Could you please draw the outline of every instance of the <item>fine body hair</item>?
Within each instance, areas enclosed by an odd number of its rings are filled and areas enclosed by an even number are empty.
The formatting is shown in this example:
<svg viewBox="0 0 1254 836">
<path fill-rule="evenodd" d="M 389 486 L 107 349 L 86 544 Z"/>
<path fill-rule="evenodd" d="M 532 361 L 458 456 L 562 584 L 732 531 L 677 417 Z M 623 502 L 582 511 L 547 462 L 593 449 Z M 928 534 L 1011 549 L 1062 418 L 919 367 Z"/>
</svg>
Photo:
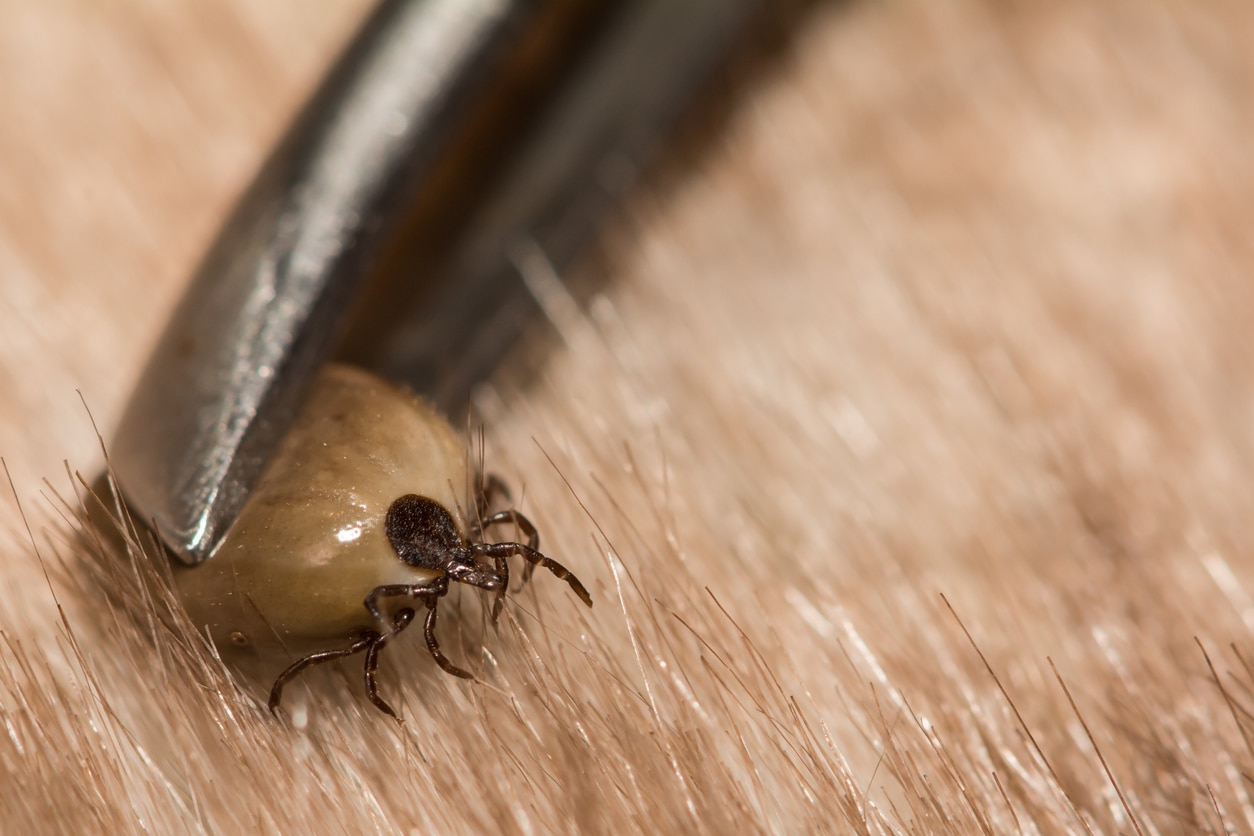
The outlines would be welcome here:
<svg viewBox="0 0 1254 836">
<path fill-rule="evenodd" d="M 121 548 L 81 524 L 76 513 L 104 459 L 81 398 L 108 440 L 147 352 L 216 224 L 364 8 L 364 3 L 113 3 L 61 0 L 0 10 L 0 289 L 0 443 L 16 492 L 0 509 L 0 820 L 9 832 L 512 832 L 1221 833 L 1254 831 L 1254 648 L 1249 484 L 1254 483 L 1251 247 L 1254 6 L 1185 2 L 872 2 L 814 6 L 800 13 L 772 54 L 736 79 L 720 113 L 614 219 L 594 265 L 602 283 L 585 305 L 550 296 L 530 344 L 544 348 L 537 374 L 502 373 L 477 395 L 488 461 L 542 532 L 542 549 L 578 573 L 596 601 L 591 611 L 542 572 L 491 630 L 473 590 L 452 596 L 442 620 L 444 650 L 478 678 L 458 681 L 437 669 L 411 630 L 383 654 L 380 686 L 406 722 L 397 725 L 362 698 L 357 663 L 317 668 L 289 686 L 290 716 L 271 717 L 253 682 L 231 676 L 171 599 L 140 535 Z"/>
</svg>

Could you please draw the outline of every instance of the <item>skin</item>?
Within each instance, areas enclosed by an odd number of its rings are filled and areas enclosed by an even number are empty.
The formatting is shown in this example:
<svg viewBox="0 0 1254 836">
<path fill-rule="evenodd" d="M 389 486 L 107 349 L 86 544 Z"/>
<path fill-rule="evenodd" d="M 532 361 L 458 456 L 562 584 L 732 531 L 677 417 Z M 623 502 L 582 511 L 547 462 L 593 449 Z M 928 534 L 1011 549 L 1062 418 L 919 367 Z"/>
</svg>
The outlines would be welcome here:
<svg viewBox="0 0 1254 836">
<path fill-rule="evenodd" d="M 192 620 L 207 630 L 223 654 L 241 659 L 294 658 L 356 640 L 365 629 L 380 629 L 362 602 L 378 586 L 437 582 L 443 571 L 405 565 L 389 542 L 383 526 L 387 511 L 397 497 L 415 493 L 436 500 L 448 510 L 461 537 L 466 538 L 465 502 L 460 488 L 466 484 L 465 446 L 445 420 L 423 401 L 362 371 L 333 365 L 322 372 L 303 410 L 219 550 L 201 566 L 175 570 L 175 583 Z M 400 611 L 405 602 L 384 600 L 381 608 L 388 616 Z"/>
</svg>

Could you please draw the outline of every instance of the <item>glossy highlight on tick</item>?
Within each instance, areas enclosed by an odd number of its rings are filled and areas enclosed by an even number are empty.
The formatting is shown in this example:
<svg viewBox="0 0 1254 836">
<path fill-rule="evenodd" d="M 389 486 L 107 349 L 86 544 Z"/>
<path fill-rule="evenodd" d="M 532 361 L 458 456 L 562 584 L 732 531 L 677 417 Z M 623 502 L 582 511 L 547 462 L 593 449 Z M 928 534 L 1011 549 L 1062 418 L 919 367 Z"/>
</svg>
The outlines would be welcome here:
<svg viewBox="0 0 1254 836">
<path fill-rule="evenodd" d="M 473 678 L 444 655 L 436 637 L 438 605 L 456 582 L 491 593 L 491 620 L 498 620 L 510 582 L 509 557 L 522 557 L 524 584 L 539 566 L 565 582 L 584 605 L 593 605 L 587 589 L 566 567 L 540 552 L 537 528 L 516 509 L 491 510 L 509 495 L 498 478 L 477 478 L 475 491 L 458 491 L 468 482 L 465 446 L 446 420 L 420 399 L 362 371 L 334 364 L 321 373 L 307 402 L 218 551 L 201 565 L 175 569 L 175 584 L 195 625 L 209 634 L 223 656 L 263 671 L 278 658 L 288 660 L 270 690 L 269 707 L 277 711 L 285 684 L 312 666 L 362 653 L 365 692 L 375 707 L 396 718 L 396 711 L 378 695 L 376 676 L 381 651 L 422 614 L 423 635 L 428 652 L 445 673 Z M 526 542 L 494 542 L 489 536 L 510 527 Z"/>
</svg>

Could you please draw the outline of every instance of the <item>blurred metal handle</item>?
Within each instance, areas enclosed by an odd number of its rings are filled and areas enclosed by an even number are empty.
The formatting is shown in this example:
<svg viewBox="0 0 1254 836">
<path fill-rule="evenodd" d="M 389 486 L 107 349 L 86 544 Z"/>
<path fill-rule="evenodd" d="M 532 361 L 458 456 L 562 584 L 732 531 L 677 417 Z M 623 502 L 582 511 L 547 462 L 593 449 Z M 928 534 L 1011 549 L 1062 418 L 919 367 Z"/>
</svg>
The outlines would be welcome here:
<svg viewBox="0 0 1254 836">
<path fill-rule="evenodd" d="M 519 25 L 521 3 L 498 0 L 385 0 L 372 15 L 236 209 L 205 258 L 141 376 L 112 446 L 111 462 L 129 505 L 145 523 L 153 523 L 167 545 L 188 565 L 205 560 L 236 515 L 277 440 L 289 422 L 312 377 L 337 340 L 368 263 L 385 235 L 390 213 L 431 162 L 456 111 Z"/>
<path fill-rule="evenodd" d="M 201 265 L 140 378 L 111 449 L 111 463 L 128 505 L 182 561 L 192 566 L 209 557 L 233 522 L 320 367 L 334 350 L 419 385 L 422 391 L 465 391 L 520 326 L 513 312 L 522 289 L 509 255 L 519 240 L 530 240 L 565 264 L 592 229 L 597 207 L 613 196 L 602 184 L 606 167 L 633 171 L 743 23 L 756 0 L 382 0 L 241 201 Z M 368 337 L 341 343 L 351 312 Z M 460 369 L 445 386 L 428 369 Z"/>
<path fill-rule="evenodd" d="M 495 369 L 540 308 L 521 274 L 518 252 L 532 252 L 563 277 L 597 232 L 608 211 L 630 193 L 647 162 L 734 47 L 772 31 L 762 0 L 632 0 L 617 4 L 598 29 L 585 38 L 569 72 L 546 90 L 539 117 L 519 132 L 509 158 L 496 167 L 463 226 L 445 242 L 437 258 L 386 258 L 381 261 L 337 357 L 382 372 L 386 377 L 407 383 L 456 418 L 470 403 L 472 391 Z M 414 208 L 405 239 L 411 243 L 443 225 L 454 201 L 444 193 Z M 589 292 L 595 282 L 585 272 L 579 292 Z"/>
</svg>

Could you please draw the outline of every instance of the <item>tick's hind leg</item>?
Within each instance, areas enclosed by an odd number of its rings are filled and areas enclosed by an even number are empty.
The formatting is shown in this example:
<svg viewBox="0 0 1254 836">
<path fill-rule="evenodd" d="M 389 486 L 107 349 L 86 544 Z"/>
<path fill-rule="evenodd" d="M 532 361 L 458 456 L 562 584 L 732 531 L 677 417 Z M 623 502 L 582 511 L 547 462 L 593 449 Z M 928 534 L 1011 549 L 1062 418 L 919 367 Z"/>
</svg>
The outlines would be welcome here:
<svg viewBox="0 0 1254 836">
<path fill-rule="evenodd" d="M 413 610 L 407 608 L 395 613 L 391 633 L 380 635 L 366 647 L 364 666 L 364 681 L 366 694 L 370 700 L 378 709 L 400 721 L 398 716 L 388 703 L 378 696 L 376 677 L 379 654 L 391 639 L 411 623 L 415 614 Z"/>
<path fill-rule="evenodd" d="M 380 604 L 383 599 L 399 597 L 420 598 L 437 598 L 448 592 L 448 581 L 446 577 L 441 577 L 426 585 L 402 584 L 391 584 L 378 586 L 368 594 L 363 603 L 366 609 L 379 625 L 380 630 L 387 629 L 388 623 Z M 393 632 L 399 629 L 394 621 L 392 627 Z"/>
<path fill-rule="evenodd" d="M 410 609 L 403 609 L 394 616 L 391 632 L 385 634 L 369 629 L 362 631 L 361 637 L 346 648 L 322 651 L 308 655 L 296 661 L 280 674 L 272 687 L 268 703 L 270 711 L 275 713 L 280 703 L 284 686 L 308 667 L 344 658 L 365 651 L 365 686 L 367 695 L 376 707 L 395 718 L 396 714 L 387 703 L 378 697 L 375 676 L 379 651 L 413 620 L 414 612 Z"/>
<path fill-rule="evenodd" d="M 303 657 L 284 670 L 277 678 L 271 690 L 268 703 L 271 713 L 275 713 L 280 703 L 284 686 L 308 667 L 343 658 L 365 651 L 380 638 L 380 634 L 372 630 L 365 630 L 360 638 L 347 648 L 317 652 Z"/>
<path fill-rule="evenodd" d="M 474 679 L 473 675 L 466 671 L 452 664 L 442 652 L 434 633 L 437 620 L 437 607 L 440 596 L 428 595 L 423 596 L 428 609 L 424 624 L 424 636 L 428 651 L 439 666 L 447 673 L 465 679 Z"/>
</svg>

